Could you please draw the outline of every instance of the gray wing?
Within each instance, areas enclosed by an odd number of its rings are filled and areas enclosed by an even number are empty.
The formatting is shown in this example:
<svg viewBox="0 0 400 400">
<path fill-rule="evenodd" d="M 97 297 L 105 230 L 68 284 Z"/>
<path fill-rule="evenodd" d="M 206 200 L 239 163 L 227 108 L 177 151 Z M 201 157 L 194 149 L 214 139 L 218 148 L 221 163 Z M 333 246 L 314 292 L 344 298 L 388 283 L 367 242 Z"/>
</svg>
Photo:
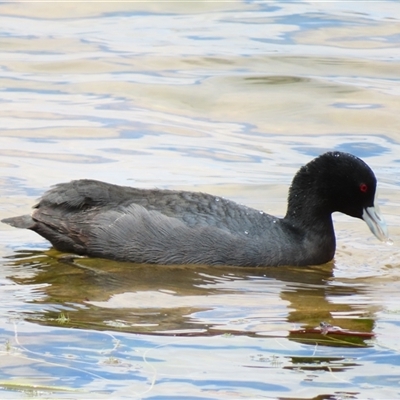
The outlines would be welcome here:
<svg viewBox="0 0 400 400">
<path fill-rule="evenodd" d="M 201 263 L 211 265 L 219 264 L 242 265 L 259 265 L 265 262 L 265 253 L 262 259 L 263 246 L 245 237 L 234 235 L 222 229 L 206 226 L 198 226 L 192 227 L 177 218 L 169 217 L 154 210 L 150 211 L 139 205 L 133 204 L 122 210 L 111 210 L 96 216 L 92 221 L 88 239 L 86 244 L 88 255 L 96 257 L 111 258 L 136 262 L 170 264 L 196 264 Z"/>
<path fill-rule="evenodd" d="M 82 218 L 87 218 L 86 212 L 94 211 L 101 212 L 108 212 L 114 209 L 121 210 L 133 204 L 140 205 L 150 211 L 157 211 L 166 216 L 180 220 L 190 227 L 200 227 L 213 226 L 232 233 L 254 236 L 262 235 L 266 229 L 273 228 L 274 217 L 251 208 L 243 206 L 226 199 L 199 192 L 194 192 L 152 189 L 154 190 L 132 188 L 115 185 L 93 180 L 79 180 L 57 185 L 43 196 L 34 207 L 40 210 L 58 210 L 61 215 L 65 212 L 70 215 L 74 212 L 83 213 Z"/>
</svg>

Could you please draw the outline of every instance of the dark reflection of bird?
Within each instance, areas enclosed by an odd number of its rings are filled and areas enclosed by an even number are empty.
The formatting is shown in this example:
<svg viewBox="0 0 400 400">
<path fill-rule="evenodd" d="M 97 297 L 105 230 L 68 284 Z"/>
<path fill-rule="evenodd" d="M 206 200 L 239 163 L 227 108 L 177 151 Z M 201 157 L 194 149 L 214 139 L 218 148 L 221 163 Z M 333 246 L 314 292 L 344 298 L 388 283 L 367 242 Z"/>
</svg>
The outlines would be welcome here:
<svg viewBox="0 0 400 400">
<path fill-rule="evenodd" d="M 294 177 L 289 191 L 287 212 L 284 218 L 278 218 L 222 198 L 203 193 L 154 189 L 148 190 L 119 186 L 93 180 L 80 180 L 59 184 L 44 194 L 30 215 L 9 218 L 2 221 L 15 227 L 31 229 L 47 239 L 60 251 L 124 261 L 165 264 L 223 264 L 243 266 L 267 266 L 321 264 L 331 260 L 335 252 L 335 237 L 331 215 L 336 210 L 354 217 L 363 219 L 378 238 L 384 240 L 387 236 L 385 224 L 374 205 L 376 186 L 376 178 L 368 165 L 355 156 L 340 152 L 329 152 L 318 157 L 301 168 Z"/>
</svg>

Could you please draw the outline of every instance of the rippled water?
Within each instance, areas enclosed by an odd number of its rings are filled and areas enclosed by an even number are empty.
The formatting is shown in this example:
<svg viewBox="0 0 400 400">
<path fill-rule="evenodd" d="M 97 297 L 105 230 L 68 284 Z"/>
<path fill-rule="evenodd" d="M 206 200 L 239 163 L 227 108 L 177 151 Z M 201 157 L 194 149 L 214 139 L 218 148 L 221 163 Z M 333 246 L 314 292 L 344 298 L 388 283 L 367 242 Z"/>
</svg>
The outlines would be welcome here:
<svg viewBox="0 0 400 400">
<path fill-rule="evenodd" d="M 285 213 L 287 189 L 295 170 L 321 152 L 334 149 L 351 152 L 363 158 L 378 176 L 381 210 L 386 217 L 393 247 L 377 242 L 363 222 L 335 214 L 338 249 L 333 263 L 305 268 L 216 268 L 185 266 L 149 266 L 90 259 L 67 262 L 38 235 L 0 225 L 0 294 L 0 388 L 1 398 L 135 398 L 158 399 L 291 398 L 326 399 L 399 398 L 400 272 L 399 265 L 400 79 L 400 5 L 396 2 L 263 3 L 249 2 L 102 3 L 0 3 L 0 54 L 1 58 L 0 157 L 1 218 L 26 213 L 37 197 L 55 183 L 85 177 L 126 185 L 208 191 L 280 216 Z M 325 321 L 357 334 L 330 335 L 309 331 Z"/>
</svg>

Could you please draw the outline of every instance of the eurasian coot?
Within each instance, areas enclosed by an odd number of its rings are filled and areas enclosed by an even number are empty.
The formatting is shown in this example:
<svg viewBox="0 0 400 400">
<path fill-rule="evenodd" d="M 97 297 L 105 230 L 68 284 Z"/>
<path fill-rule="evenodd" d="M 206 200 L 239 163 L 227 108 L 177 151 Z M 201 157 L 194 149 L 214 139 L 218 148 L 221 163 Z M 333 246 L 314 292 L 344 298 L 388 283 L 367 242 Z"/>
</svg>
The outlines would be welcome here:
<svg viewBox="0 0 400 400">
<path fill-rule="evenodd" d="M 335 256 L 335 237 L 331 214 L 336 211 L 364 220 L 375 235 L 381 240 L 388 239 L 384 221 L 374 206 L 376 186 L 376 179 L 371 169 L 360 159 L 350 154 L 339 152 L 328 152 L 316 158 L 301 168 L 294 177 L 289 191 L 287 212 L 284 218 L 278 218 L 220 197 L 196 192 L 150 189 L 138 189 L 85 179 L 59 184 L 44 194 L 34 208 L 32 214 L 1 220 L 14 227 L 31 229 L 50 241 L 54 247 L 60 251 L 123 261 L 164 264 L 194 264 L 250 266 L 306 265 L 327 263 Z"/>
</svg>

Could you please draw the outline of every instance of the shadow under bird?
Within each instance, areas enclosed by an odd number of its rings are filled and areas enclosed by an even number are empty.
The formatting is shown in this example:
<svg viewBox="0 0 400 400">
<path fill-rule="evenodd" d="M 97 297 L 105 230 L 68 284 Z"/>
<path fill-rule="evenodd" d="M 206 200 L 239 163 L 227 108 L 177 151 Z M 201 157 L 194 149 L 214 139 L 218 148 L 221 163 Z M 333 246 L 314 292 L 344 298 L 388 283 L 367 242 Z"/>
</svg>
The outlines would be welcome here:
<svg viewBox="0 0 400 400">
<path fill-rule="evenodd" d="M 369 166 L 359 158 L 343 152 L 328 152 L 314 159 L 300 169 L 295 176 L 289 190 L 287 211 L 284 218 L 278 218 L 223 198 L 204 193 L 184 191 L 133 188 L 85 179 L 58 184 L 44 194 L 33 208 L 32 214 L 3 219 L 3 222 L 18 228 L 26 228 L 34 231 L 48 240 L 58 250 L 87 256 L 142 263 L 171 264 L 194 264 L 250 266 L 313 265 L 326 263 L 334 257 L 336 243 L 331 214 L 337 211 L 365 221 L 375 236 L 381 240 L 388 240 L 386 225 L 375 205 L 376 178 Z"/>
</svg>

